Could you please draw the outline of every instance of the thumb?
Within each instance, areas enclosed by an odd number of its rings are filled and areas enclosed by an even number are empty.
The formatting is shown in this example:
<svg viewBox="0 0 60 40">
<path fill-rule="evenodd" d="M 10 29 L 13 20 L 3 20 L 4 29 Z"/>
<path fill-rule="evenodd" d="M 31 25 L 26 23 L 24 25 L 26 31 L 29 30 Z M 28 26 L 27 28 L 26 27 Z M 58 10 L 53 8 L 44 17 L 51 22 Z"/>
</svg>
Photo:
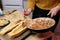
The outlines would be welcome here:
<svg viewBox="0 0 60 40">
<path fill-rule="evenodd" d="M 26 11 L 26 9 L 23 9 L 23 14 L 25 17 Z"/>
</svg>

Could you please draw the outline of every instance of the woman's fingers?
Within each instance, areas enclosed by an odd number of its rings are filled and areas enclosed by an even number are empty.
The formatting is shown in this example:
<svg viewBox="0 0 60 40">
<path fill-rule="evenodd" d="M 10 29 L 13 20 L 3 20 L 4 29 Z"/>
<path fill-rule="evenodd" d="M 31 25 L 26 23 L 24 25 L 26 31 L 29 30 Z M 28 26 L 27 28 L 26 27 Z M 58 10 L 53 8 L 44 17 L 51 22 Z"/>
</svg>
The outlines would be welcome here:
<svg viewBox="0 0 60 40">
<path fill-rule="evenodd" d="M 57 7 L 52 8 L 48 14 L 49 16 L 51 13 L 51 17 L 55 16 L 58 12 L 59 10 L 60 12 L 60 6 L 55 6 Z"/>
<path fill-rule="evenodd" d="M 54 15 L 52 10 L 46 15 L 50 15 L 52 18 L 53 16 Z"/>
<path fill-rule="evenodd" d="M 56 12 L 55 11 L 51 11 L 47 14 L 50 15 L 52 17 L 56 15 Z"/>
<path fill-rule="evenodd" d="M 51 12 L 51 17 L 55 16 L 54 15 L 54 12 Z"/>
<path fill-rule="evenodd" d="M 50 15 L 52 17 L 56 15 L 57 13 L 57 11 L 56 10 L 52 10 L 47 14 Z"/>
<path fill-rule="evenodd" d="M 29 14 L 29 13 L 25 8 L 23 11 L 24 16 L 28 16 Z"/>
<path fill-rule="evenodd" d="M 57 13 L 57 11 L 55 10 L 52 12 L 53 14 L 54 17 Z"/>
<path fill-rule="evenodd" d="M 50 15 L 51 14 L 51 10 L 50 12 L 46 15 Z"/>
<path fill-rule="evenodd" d="M 26 10 L 25 8 L 23 11 L 24 16 L 25 15 L 26 16 L 30 15 L 31 11 L 31 9 Z"/>
</svg>

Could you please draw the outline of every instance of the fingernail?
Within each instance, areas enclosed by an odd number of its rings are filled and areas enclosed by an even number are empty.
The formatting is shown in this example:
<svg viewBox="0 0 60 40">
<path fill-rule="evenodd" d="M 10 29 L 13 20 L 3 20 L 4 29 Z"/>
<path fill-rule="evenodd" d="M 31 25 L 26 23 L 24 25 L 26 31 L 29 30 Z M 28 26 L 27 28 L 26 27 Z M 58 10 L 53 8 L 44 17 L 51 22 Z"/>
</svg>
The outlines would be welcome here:
<svg viewBox="0 0 60 40">
<path fill-rule="evenodd" d="M 49 14 L 50 13 L 46 14 L 49 15 Z"/>
<path fill-rule="evenodd" d="M 49 15 L 48 13 L 47 15 Z"/>
</svg>

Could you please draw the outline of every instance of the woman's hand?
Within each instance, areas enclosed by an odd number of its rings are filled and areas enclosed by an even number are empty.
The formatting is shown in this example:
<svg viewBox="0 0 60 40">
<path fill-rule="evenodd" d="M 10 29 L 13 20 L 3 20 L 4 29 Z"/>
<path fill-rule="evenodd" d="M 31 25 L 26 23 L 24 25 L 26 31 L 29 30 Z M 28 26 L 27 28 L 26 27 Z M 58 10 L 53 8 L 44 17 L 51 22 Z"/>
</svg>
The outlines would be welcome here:
<svg viewBox="0 0 60 40">
<path fill-rule="evenodd" d="M 53 8 L 53 10 L 52 8 L 48 14 L 49 15 L 51 15 L 51 17 L 55 16 L 58 12 L 59 10 L 60 12 L 60 6 L 57 6 Z"/>
<path fill-rule="evenodd" d="M 26 9 L 28 10 L 24 9 L 23 12 L 24 16 L 26 16 L 30 15 L 31 11 L 31 9 Z"/>
</svg>

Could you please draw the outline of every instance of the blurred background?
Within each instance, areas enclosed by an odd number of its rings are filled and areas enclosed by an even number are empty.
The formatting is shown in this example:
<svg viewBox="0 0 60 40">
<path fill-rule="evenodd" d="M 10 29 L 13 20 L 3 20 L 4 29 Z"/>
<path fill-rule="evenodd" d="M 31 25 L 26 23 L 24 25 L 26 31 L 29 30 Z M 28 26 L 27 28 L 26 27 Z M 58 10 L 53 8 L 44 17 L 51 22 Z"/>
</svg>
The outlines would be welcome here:
<svg viewBox="0 0 60 40">
<path fill-rule="evenodd" d="M 7 10 L 5 11 L 12 10 L 19 10 L 22 14 L 22 11 L 25 7 L 26 9 L 27 4 L 27 0 L 0 0 L 0 8 L 3 10 Z M 55 33 L 59 35 L 60 35 L 60 19 L 59 17 L 59 22 L 55 30 Z M 30 16 L 32 19 L 32 14 Z M 59 38 L 60 38 L 60 37 L 59 36 Z"/>
</svg>

